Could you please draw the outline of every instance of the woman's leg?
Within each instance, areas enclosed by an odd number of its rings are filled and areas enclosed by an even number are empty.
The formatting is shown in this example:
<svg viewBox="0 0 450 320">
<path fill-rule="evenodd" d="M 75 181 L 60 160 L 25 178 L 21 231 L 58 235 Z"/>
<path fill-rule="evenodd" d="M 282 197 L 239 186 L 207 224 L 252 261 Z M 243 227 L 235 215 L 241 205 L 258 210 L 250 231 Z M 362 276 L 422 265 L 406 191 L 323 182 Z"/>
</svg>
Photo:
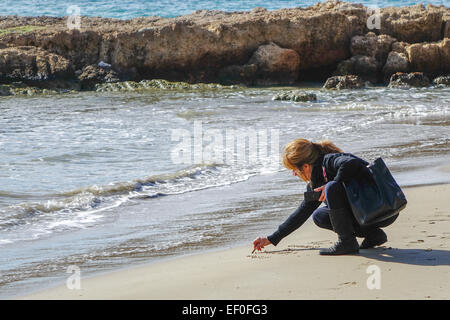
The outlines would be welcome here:
<svg viewBox="0 0 450 320">
<path fill-rule="evenodd" d="M 342 183 L 331 181 L 333 182 L 328 183 L 325 189 L 327 202 L 331 210 L 337 208 L 347 208 L 347 210 L 342 210 L 342 212 L 347 212 L 350 214 L 353 225 L 354 235 L 365 238 L 360 247 L 362 249 L 370 248 L 384 243 L 387 241 L 387 237 L 385 233 L 381 228 L 385 227 L 393 223 L 397 219 L 398 215 L 397 215 L 386 220 L 369 227 L 361 227 L 354 217 L 345 191 L 345 188 Z"/>
<path fill-rule="evenodd" d="M 329 215 L 329 211 L 330 209 L 326 206 L 324 207 L 320 207 L 314 211 L 312 217 L 313 221 L 318 227 L 326 229 L 331 230 L 333 231 L 333 227 L 331 223 Z"/>
<path fill-rule="evenodd" d="M 336 184 L 336 182 L 332 182 L 329 186 L 327 184 L 327 190 L 328 198 L 331 203 L 332 208 L 347 208 L 348 212 L 352 218 L 352 221 L 355 232 L 354 232 L 357 237 L 365 237 L 370 234 L 372 234 L 375 230 L 386 226 L 391 224 L 397 217 L 394 217 L 370 227 L 361 227 L 357 221 L 354 217 L 343 185 Z M 319 213 L 321 221 L 325 224 L 327 219 L 330 225 L 332 225 L 328 215 L 330 209 L 326 207 L 322 207 L 323 211 Z M 327 215 L 327 217 L 324 216 Z"/>
<path fill-rule="evenodd" d="M 355 233 L 356 233 L 354 224 L 355 220 L 351 211 L 343 184 L 335 181 L 331 181 L 326 184 L 325 190 L 324 188 L 327 203 L 329 208 L 329 218 L 334 231 L 338 234 L 339 241 L 332 247 L 328 249 L 319 251 L 321 255 L 336 255 L 354 253 L 358 252 L 359 248 L 359 245 L 355 237 Z"/>
<path fill-rule="evenodd" d="M 385 232 L 381 228 L 385 227 L 391 224 L 398 218 L 398 214 L 385 220 L 370 227 L 364 227 L 360 228 L 361 235 L 365 238 L 361 244 L 359 249 L 363 249 L 372 248 L 378 246 L 387 242 L 387 236 Z"/>
</svg>

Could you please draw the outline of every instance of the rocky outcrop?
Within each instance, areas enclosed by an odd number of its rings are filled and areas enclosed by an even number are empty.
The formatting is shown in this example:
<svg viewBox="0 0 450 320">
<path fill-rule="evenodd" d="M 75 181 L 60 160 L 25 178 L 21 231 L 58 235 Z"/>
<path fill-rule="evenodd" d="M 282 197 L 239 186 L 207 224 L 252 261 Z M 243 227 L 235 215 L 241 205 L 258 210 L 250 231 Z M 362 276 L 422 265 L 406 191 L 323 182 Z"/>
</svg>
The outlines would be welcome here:
<svg viewBox="0 0 450 320">
<path fill-rule="evenodd" d="M 446 75 L 448 76 L 442 76 L 438 77 L 433 80 L 433 85 L 438 86 L 444 87 L 449 86 L 450 86 L 450 75 Z"/>
<path fill-rule="evenodd" d="M 338 64 L 336 71 L 333 73 L 336 75 L 357 75 L 365 80 L 370 81 L 376 84 L 378 77 L 378 72 L 380 67 L 380 63 L 373 57 L 357 55 L 358 56 L 354 56 L 347 60 L 345 60 Z"/>
<path fill-rule="evenodd" d="M 366 36 L 354 36 L 351 41 L 351 53 L 355 55 L 350 58 L 339 63 L 333 75 L 357 75 L 374 83 L 384 81 L 388 81 L 392 75 L 398 72 L 408 73 L 409 71 L 422 72 L 429 76 L 434 77 L 440 74 L 449 72 L 450 68 L 450 39 L 446 38 L 437 42 L 427 42 L 410 44 L 385 35 L 379 35 L 369 32 Z"/>
<path fill-rule="evenodd" d="M 396 39 L 388 35 L 377 35 L 372 32 L 370 32 L 363 36 L 356 36 L 351 39 L 351 48 L 350 48 L 352 55 L 356 56 L 357 55 L 365 56 L 374 58 L 378 63 L 379 65 L 383 65 L 385 62 L 394 42 L 396 42 Z"/>
<path fill-rule="evenodd" d="M 228 90 L 241 89 L 243 88 L 235 85 L 228 86 L 212 83 L 207 84 L 203 83 L 192 84 L 184 82 L 173 82 L 162 79 L 154 79 L 150 80 L 143 80 L 138 82 L 132 81 L 125 81 L 109 83 L 100 83 L 95 85 L 95 91 L 100 92 L 124 92 L 137 91 L 135 92 L 147 91 L 155 89 L 160 90 L 203 90 L 214 90 L 218 89 L 223 90 Z"/>
<path fill-rule="evenodd" d="M 68 30 L 65 18 L 39 17 L 1 17 L 0 22 L 0 50 L 15 50 L 24 62 L 22 66 L 8 69 L 3 62 L 3 79 L 47 79 L 69 76 L 76 81 L 79 76 L 75 72 L 104 61 L 121 77 L 137 81 L 156 78 L 190 82 L 216 82 L 221 79 L 237 79 L 242 82 L 269 84 L 291 82 L 295 79 L 306 80 L 320 70 L 325 70 L 320 78 L 329 76 L 339 63 L 355 56 L 374 58 L 377 62 L 377 69 L 380 73 L 394 47 L 395 43 L 408 42 L 411 46 L 425 41 L 435 43 L 442 42 L 443 36 L 449 36 L 450 9 L 443 6 L 421 6 L 382 8 L 380 12 L 380 29 L 369 30 L 366 23 L 373 12 L 361 4 L 327 1 L 305 8 L 294 8 L 269 11 L 260 8 L 245 12 L 230 12 L 199 10 L 191 14 L 174 18 L 146 17 L 126 20 L 91 17 L 81 17 L 81 30 Z M 407 57 L 413 71 L 423 66 L 426 70 L 435 70 L 436 62 L 425 63 L 417 54 L 418 48 L 412 48 L 412 57 Z M 273 54 L 250 61 L 259 49 L 274 42 L 279 48 L 271 50 Z M 347 68 L 351 68 L 367 58 L 355 58 L 347 63 Z M 36 48 L 36 53 L 24 54 L 20 47 Z M 115 76 L 92 76 L 86 78 L 108 80 Z M 33 61 L 33 56 L 42 58 Z M 288 76 L 279 77 L 283 72 Z"/>
<path fill-rule="evenodd" d="M 141 18 L 125 21 L 114 19 L 105 19 L 81 17 L 81 31 L 67 29 L 64 20 L 46 18 L 47 28 L 23 33 L 6 33 L 0 36 L 0 42 L 8 46 L 27 45 L 36 46 L 65 57 L 72 62 L 75 71 L 104 60 L 118 71 L 133 74 L 135 79 L 161 77 L 190 81 L 216 81 L 218 71 L 227 66 L 246 64 L 259 46 L 273 42 L 283 48 L 294 50 L 300 56 L 299 69 L 303 70 L 336 64 L 349 56 L 349 43 L 352 36 L 363 33 L 366 27 L 366 8 L 361 5 L 336 2 L 320 4 L 306 8 L 279 9 L 274 11 L 256 10 L 245 12 L 228 12 L 200 10 L 188 15 L 172 18 Z M 1 23 L 10 28 L 20 23 L 27 25 L 39 19 L 23 19 L 10 18 L 15 21 L 5 21 Z"/>
<path fill-rule="evenodd" d="M 116 82 L 120 81 L 120 75 L 109 66 L 103 66 L 99 65 L 89 65 L 85 67 L 81 70 L 76 73 L 82 89 L 93 89 L 97 83 L 109 83 Z"/>
<path fill-rule="evenodd" d="M 446 73 L 450 71 L 450 39 L 447 38 L 439 42 L 429 43 L 419 43 L 410 45 L 406 49 L 411 67 L 411 71 L 422 71 L 431 74 Z"/>
<path fill-rule="evenodd" d="M 252 85 L 292 84 L 297 80 L 300 62 L 300 58 L 298 54 L 295 50 L 282 48 L 272 42 L 268 44 L 260 46 L 253 54 L 249 61 L 245 65 L 239 66 L 231 66 L 223 68 L 219 73 L 219 78 L 221 82 L 228 83 L 240 83 Z"/>
<path fill-rule="evenodd" d="M 257 66 L 258 70 L 257 84 L 267 85 L 278 84 L 293 84 L 297 78 L 300 64 L 300 58 L 298 54 L 295 50 L 282 48 L 273 43 L 260 46 L 253 54 L 248 64 L 252 65 L 253 64 Z"/>
<path fill-rule="evenodd" d="M 391 51 L 388 56 L 385 65 L 384 64 L 383 71 L 384 79 L 387 80 L 392 76 L 392 74 L 399 72 L 408 72 L 409 70 L 409 63 L 408 56 L 404 53 L 400 53 L 395 51 Z"/>
<path fill-rule="evenodd" d="M 14 82 L 10 84 L 0 84 L 0 96 L 18 96 L 16 95 L 23 96 L 23 95 L 30 96 L 40 95 L 47 94 L 55 94 L 62 93 L 75 92 L 76 91 L 65 89 L 49 89 L 30 86 L 24 83 L 20 82 Z"/>
<path fill-rule="evenodd" d="M 390 80 L 389 87 L 394 88 L 401 88 L 422 87 L 426 87 L 430 85 L 430 82 L 427 76 L 425 76 L 422 72 L 418 72 L 408 73 L 396 72 L 398 73 L 393 74 Z"/>
<path fill-rule="evenodd" d="M 411 43 L 428 42 L 432 42 L 437 41 L 443 38 L 442 30 L 446 20 L 446 15 L 448 15 L 449 9 L 442 6 L 435 6 L 429 5 L 426 7 L 421 4 L 417 4 L 417 5 L 405 8 L 392 7 L 381 9 L 380 25 L 381 27 L 379 31 L 382 34 L 387 34 L 395 38 L 399 41 L 403 41 Z"/>
<path fill-rule="evenodd" d="M 219 72 L 218 76 L 218 80 L 220 83 L 231 84 L 244 84 L 249 85 L 253 84 L 256 80 L 257 73 L 258 69 L 257 65 L 253 64 L 247 64 L 243 65 L 233 65 L 222 68 Z"/>
<path fill-rule="evenodd" d="M 316 94 L 309 92 L 305 92 L 300 90 L 296 90 L 294 91 L 290 91 L 279 93 L 273 96 L 272 100 L 292 101 L 297 102 L 302 102 L 314 101 L 318 100 Z"/>
<path fill-rule="evenodd" d="M 335 89 L 339 90 L 344 89 L 358 89 L 366 87 L 366 84 L 364 80 L 358 76 L 354 75 L 348 75 L 346 76 L 336 76 L 328 78 L 323 87 L 323 88 L 330 89 Z"/>
<path fill-rule="evenodd" d="M 403 66 L 399 66 L 399 58 L 403 58 L 392 53 L 394 43 L 398 44 L 395 38 L 385 35 L 377 35 L 372 32 L 370 32 L 362 36 L 354 36 L 351 40 L 351 45 L 350 50 L 353 55 L 350 59 L 345 60 L 338 64 L 334 75 L 357 75 L 368 81 L 375 83 L 385 80 L 389 80 L 390 75 L 398 71 L 406 71 Z M 397 45 L 397 51 L 401 47 Z M 390 57 L 388 62 L 388 57 Z"/>
<path fill-rule="evenodd" d="M 71 74 L 71 64 L 67 59 L 61 56 L 44 50 L 40 48 L 29 46 L 20 46 L 0 49 L 0 78 L 4 81 L 11 81 L 22 80 L 31 82 L 36 81 L 40 81 L 51 80 L 59 77 L 60 78 L 69 77 Z"/>
<path fill-rule="evenodd" d="M 443 34 L 444 32 L 443 38 L 450 38 L 450 16 L 447 21 L 446 20 L 444 30 Z"/>
<path fill-rule="evenodd" d="M 410 45 L 409 43 L 400 41 L 401 42 L 397 41 L 393 43 L 392 44 L 392 52 L 403 53 L 403 54 L 407 54 L 406 48 Z"/>
</svg>

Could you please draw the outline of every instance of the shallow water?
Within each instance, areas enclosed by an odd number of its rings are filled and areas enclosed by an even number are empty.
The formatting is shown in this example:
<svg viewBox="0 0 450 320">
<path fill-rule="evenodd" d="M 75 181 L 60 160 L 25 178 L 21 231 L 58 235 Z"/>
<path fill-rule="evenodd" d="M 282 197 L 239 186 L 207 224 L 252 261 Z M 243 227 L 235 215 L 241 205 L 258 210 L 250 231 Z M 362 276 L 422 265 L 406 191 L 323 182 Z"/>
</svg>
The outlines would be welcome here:
<svg viewBox="0 0 450 320">
<path fill-rule="evenodd" d="M 302 103 L 272 100 L 274 93 L 292 88 L 273 87 L 174 91 L 154 90 L 143 93 L 96 93 L 92 92 L 34 97 L 0 97 L 0 296 L 5 297 L 36 287 L 53 278 L 64 279 L 68 265 L 77 265 L 85 272 L 102 271 L 135 263 L 249 241 L 261 234 L 272 232 L 301 201 L 305 185 L 280 166 L 279 155 L 287 142 L 298 137 L 316 140 L 328 138 L 345 150 L 370 161 L 381 155 L 401 185 L 450 182 L 450 173 L 438 168 L 449 164 L 450 144 L 450 88 L 404 89 L 375 88 L 362 90 L 329 91 L 314 87 L 303 90 L 317 94 L 318 101 Z M 250 139 L 245 145 L 225 140 L 232 129 L 244 135 L 257 137 L 258 152 L 254 155 Z M 216 156 L 206 161 L 197 158 L 198 132 L 203 133 L 202 156 Z M 191 143 L 183 158 L 178 151 L 184 133 Z M 215 143 L 222 139 L 222 145 Z"/>
</svg>

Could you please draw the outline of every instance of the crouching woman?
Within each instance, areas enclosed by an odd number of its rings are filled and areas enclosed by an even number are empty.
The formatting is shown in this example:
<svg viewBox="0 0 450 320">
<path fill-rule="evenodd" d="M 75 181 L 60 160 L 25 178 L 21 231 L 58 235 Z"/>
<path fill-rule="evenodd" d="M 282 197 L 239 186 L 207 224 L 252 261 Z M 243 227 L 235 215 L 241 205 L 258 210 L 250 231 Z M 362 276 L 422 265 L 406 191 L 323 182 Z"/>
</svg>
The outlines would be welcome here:
<svg viewBox="0 0 450 320">
<path fill-rule="evenodd" d="M 321 192 L 319 200 L 307 201 L 303 200 L 301 204 L 271 236 L 257 238 L 253 243 L 255 250 L 260 250 L 266 246 L 272 244 L 276 246 L 282 239 L 297 229 L 312 215 L 314 223 L 319 227 L 331 230 L 337 233 L 338 240 L 331 248 L 319 250 L 321 255 L 341 255 L 358 253 L 360 249 L 372 248 L 387 242 L 387 236 L 381 228 L 391 224 L 397 218 L 398 214 L 380 223 L 367 227 L 360 226 L 354 217 L 345 191 L 344 184 L 352 179 L 366 179 L 369 184 L 371 177 L 367 166 L 369 162 L 349 153 L 345 153 L 331 142 L 327 140 L 315 143 L 305 139 L 296 139 L 288 144 L 285 148 L 282 160 L 284 166 L 292 171 L 293 175 L 297 176 L 307 183 L 307 190 Z M 357 240 L 356 236 L 364 238 L 360 246 Z M 326 206 L 319 207 L 323 201 Z"/>
</svg>

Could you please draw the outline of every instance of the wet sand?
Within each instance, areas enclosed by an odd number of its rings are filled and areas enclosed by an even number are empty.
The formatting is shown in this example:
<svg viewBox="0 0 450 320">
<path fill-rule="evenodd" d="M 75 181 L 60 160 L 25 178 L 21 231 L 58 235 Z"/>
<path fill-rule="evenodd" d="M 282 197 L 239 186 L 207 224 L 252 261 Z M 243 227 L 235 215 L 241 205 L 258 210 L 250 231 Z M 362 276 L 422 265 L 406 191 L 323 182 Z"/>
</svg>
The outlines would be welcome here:
<svg viewBox="0 0 450 320">
<path fill-rule="evenodd" d="M 331 246 L 336 239 L 335 234 L 326 230 L 322 230 L 308 223 L 281 241 L 277 247 L 267 246 L 264 251 L 251 254 L 252 245 L 182 257 L 87 278 L 81 277 L 81 289 L 69 290 L 65 284 L 20 298 L 23 299 L 284 299 L 450 299 L 450 198 L 450 185 L 434 185 L 417 187 L 404 188 L 409 203 L 394 224 L 385 228 L 389 241 L 383 246 L 373 249 L 361 250 L 359 255 L 331 257 L 319 256 L 318 249 Z"/>
</svg>

